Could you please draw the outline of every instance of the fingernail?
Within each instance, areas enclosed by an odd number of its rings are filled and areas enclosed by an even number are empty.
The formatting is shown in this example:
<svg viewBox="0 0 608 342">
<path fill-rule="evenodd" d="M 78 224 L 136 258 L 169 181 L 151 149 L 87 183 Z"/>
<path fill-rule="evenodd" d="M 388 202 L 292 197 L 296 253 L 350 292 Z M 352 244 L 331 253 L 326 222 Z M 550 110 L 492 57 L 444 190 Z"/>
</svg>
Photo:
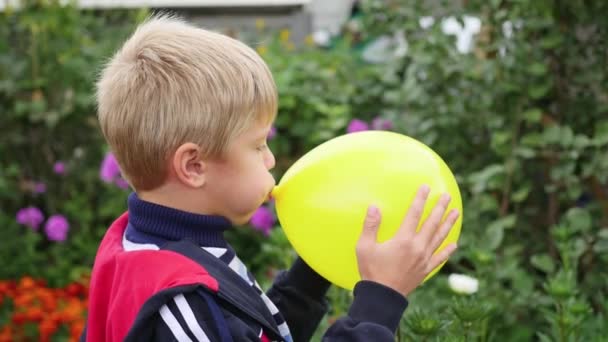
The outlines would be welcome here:
<svg viewBox="0 0 608 342">
<path fill-rule="evenodd" d="M 420 189 L 423 194 L 428 194 L 426 193 L 430 192 L 430 187 L 428 185 L 424 184 L 425 185 L 422 185 Z"/>
</svg>

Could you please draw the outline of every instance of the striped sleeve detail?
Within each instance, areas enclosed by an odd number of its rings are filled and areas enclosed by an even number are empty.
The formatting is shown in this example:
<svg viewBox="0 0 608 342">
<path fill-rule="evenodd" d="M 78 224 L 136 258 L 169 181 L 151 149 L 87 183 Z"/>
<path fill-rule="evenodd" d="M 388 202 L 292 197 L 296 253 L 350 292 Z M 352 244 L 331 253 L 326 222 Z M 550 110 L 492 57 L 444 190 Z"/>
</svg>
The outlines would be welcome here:
<svg viewBox="0 0 608 342">
<path fill-rule="evenodd" d="M 185 295 L 181 294 L 176 295 L 173 299 L 161 307 L 159 314 L 164 324 L 159 327 L 158 336 L 164 339 L 188 342 L 205 342 L 218 341 L 217 329 L 214 325 L 212 317 L 209 308 L 202 298 L 196 294 L 189 293 Z"/>
<path fill-rule="evenodd" d="M 174 297 L 174 302 L 175 302 L 189 329 L 194 334 L 198 341 L 203 342 L 208 342 L 210 341 L 200 325 L 197 321 L 193 312 L 190 306 L 186 300 L 183 294 L 181 294 Z"/>
<path fill-rule="evenodd" d="M 179 323 L 175 316 L 170 310 L 167 305 L 163 305 L 159 311 L 160 314 L 163 320 L 177 341 L 182 342 L 190 342 L 192 341 L 188 336 L 185 331 Z"/>
</svg>

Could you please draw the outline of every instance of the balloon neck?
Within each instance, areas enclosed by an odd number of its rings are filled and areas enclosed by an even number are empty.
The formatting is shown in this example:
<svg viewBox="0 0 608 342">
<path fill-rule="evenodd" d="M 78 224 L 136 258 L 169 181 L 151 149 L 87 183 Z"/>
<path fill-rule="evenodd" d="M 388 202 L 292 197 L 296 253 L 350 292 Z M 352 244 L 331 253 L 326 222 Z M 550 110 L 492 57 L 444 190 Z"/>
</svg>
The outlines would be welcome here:
<svg viewBox="0 0 608 342">
<path fill-rule="evenodd" d="M 275 186 L 272 190 L 270 194 L 270 199 L 275 199 L 279 196 L 281 191 L 281 187 L 279 186 Z"/>
</svg>

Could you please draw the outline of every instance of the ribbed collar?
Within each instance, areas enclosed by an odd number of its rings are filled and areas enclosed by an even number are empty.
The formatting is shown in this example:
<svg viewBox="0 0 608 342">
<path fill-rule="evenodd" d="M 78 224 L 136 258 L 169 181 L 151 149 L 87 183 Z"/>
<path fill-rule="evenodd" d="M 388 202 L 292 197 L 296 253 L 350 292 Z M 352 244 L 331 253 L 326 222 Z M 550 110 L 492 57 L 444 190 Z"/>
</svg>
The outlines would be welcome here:
<svg viewBox="0 0 608 342">
<path fill-rule="evenodd" d="M 224 231 L 232 226 L 230 221 L 224 217 L 218 216 L 196 214 L 141 200 L 136 193 L 131 193 L 128 198 L 129 223 L 136 231 L 165 240 L 174 241 L 189 239 L 202 246 L 211 247 L 228 247 L 223 235 Z"/>
</svg>

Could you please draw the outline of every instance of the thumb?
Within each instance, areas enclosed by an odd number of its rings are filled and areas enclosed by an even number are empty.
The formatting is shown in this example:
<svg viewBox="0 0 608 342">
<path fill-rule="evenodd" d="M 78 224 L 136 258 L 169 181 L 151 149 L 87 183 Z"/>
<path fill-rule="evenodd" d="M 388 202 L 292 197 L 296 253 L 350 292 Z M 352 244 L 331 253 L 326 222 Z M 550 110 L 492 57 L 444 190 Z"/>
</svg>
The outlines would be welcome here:
<svg viewBox="0 0 608 342">
<path fill-rule="evenodd" d="M 379 226 L 381 221 L 381 215 L 380 211 L 377 207 L 372 205 L 373 206 L 368 207 L 367 213 L 364 222 L 362 231 L 359 239 L 359 243 L 362 244 L 375 243 L 377 239 L 377 235 Z"/>
</svg>

